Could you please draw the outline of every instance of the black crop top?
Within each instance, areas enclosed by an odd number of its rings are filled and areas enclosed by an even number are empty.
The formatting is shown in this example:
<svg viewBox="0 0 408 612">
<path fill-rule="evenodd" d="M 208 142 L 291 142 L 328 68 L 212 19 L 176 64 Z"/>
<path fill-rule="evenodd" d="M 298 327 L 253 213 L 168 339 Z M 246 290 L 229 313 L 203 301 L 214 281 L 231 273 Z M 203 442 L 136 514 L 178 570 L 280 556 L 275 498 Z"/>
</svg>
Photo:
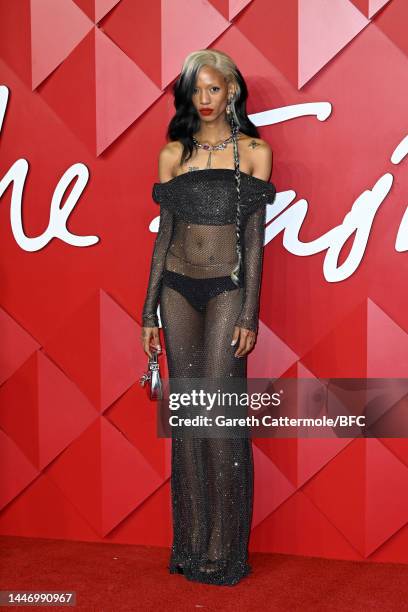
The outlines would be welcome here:
<svg viewBox="0 0 408 612">
<path fill-rule="evenodd" d="M 196 278 L 229 276 L 237 262 L 236 243 L 236 221 L 237 195 L 234 169 L 209 169 L 183 173 L 164 183 L 154 183 L 152 195 L 155 202 L 160 205 L 160 224 L 153 251 L 147 292 L 142 314 L 142 325 L 148 327 L 158 326 L 157 308 L 159 301 L 162 276 L 164 268 Z M 274 202 L 276 189 L 273 184 L 241 172 L 241 235 L 245 296 L 243 306 L 236 322 L 238 326 L 257 332 L 258 326 L 259 298 L 264 245 L 266 204 Z"/>
</svg>

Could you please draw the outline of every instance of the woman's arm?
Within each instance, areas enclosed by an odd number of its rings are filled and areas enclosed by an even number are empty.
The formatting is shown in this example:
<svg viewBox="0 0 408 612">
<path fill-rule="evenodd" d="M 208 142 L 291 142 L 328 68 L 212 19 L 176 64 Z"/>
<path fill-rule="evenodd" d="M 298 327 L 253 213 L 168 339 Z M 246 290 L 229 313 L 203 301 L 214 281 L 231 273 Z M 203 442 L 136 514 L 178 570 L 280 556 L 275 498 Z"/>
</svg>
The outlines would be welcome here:
<svg viewBox="0 0 408 612">
<path fill-rule="evenodd" d="M 244 245 L 243 252 L 244 277 L 245 281 L 245 293 L 244 302 L 239 316 L 236 322 L 236 325 L 256 333 L 258 330 L 259 300 L 263 260 L 263 254 L 265 231 L 266 205 L 261 205 L 258 209 L 249 216 L 244 229 L 243 236 Z"/>
<path fill-rule="evenodd" d="M 143 327 L 158 327 L 159 324 L 157 314 L 157 309 L 159 301 L 161 282 L 163 274 L 166 255 L 171 240 L 173 229 L 173 213 L 163 206 L 160 206 L 160 223 L 153 250 L 147 291 L 142 314 L 142 321 Z"/>
<path fill-rule="evenodd" d="M 141 340 L 144 351 L 151 357 L 153 347 L 160 351 L 159 324 L 157 313 L 159 301 L 166 256 L 173 232 L 174 224 L 174 215 L 165 205 L 165 203 L 160 203 L 160 220 L 158 232 L 154 245 L 152 256 L 147 290 L 142 312 L 142 335 Z M 160 182 L 164 183 L 173 178 L 173 172 L 176 156 L 179 151 L 178 143 L 169 143 L 162 148 L 159 157 L 159 174 Z"/>
<path fill-rule="evenodd" d="M 243 243 L 243 259 L 245 286 L 244 302 L 236 324 L 233 340 L 240 340 L 235 356 L 242 356 L 254 347 L 259 321 L 259 303 L 263 261 L 264 241 L 265 237 L 266 205 L 262 204 L 248 216 L 242 235 Z M 254 147 L 252 156 L 253 166 L 252 176 L 268 182 L 271 173 L 273 156 L 270 146 L 266 142 L 256 139 L 257 146 Z"/>
</svg>

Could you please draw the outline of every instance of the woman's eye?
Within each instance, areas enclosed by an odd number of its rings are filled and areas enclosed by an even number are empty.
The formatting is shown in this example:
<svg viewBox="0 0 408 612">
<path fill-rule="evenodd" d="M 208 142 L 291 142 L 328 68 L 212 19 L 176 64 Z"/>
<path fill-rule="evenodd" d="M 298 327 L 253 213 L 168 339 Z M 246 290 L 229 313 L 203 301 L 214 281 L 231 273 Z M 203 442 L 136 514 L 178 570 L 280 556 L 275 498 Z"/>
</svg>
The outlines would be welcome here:
<svg viewBox="0 0 408 612">
<path fill-rule="evenodd" d="M 214 86 L 210 89 L 214 91 L 219 91 L 220 89 L 220 87 L 218 86 Z M 199 93 L 198 92 L 198 88 L 194 88 L 193 90 L 193 94 Z"/>
</svg>

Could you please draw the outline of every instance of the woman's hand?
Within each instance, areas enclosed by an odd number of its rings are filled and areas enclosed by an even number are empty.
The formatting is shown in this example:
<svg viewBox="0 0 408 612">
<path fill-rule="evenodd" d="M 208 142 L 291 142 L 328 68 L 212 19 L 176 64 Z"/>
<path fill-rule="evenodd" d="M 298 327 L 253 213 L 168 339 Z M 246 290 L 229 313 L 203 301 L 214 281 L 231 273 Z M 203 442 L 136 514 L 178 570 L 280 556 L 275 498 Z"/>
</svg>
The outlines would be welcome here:
<svg viewBox="0 0 408 612">
<path fill-rule="evenodd" d="M 234 354 L 235 357 L 242 357 L 250 351 L 254 347 L 256 340 L 256 332 L 247 329 L 242 327 L 235 326 L 234 331 L 232 342 L 232 345 L 235 345 L 239 339 L 239 344 L 237 350 Z"/>
<path fill-rule="evenodd" d="M 159 327 L 142 327 L 142 334 L 141 339 L 143 350 L 151 359 L 152 355 L 152 350 L 155 349 L 158 351 L 161 351 L 159 332 Z"/>
</svg>

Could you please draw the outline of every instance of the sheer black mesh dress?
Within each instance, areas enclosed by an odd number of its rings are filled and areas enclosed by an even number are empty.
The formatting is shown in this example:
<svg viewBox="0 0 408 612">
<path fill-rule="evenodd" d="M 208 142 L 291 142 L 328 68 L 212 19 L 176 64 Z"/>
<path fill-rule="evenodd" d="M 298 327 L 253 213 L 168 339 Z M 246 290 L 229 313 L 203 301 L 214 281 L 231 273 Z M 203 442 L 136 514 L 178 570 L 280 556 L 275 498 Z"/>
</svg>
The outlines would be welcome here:
<svg viewBox="0 0 408 612">
<path fill-rule="evenodd" d="M 237 198 L 234 169 L 208 169 L 186 172 L 164 183 L 154 183 L 153 200 L 160 205 L 160 224 L 154 247 L 147 293 L 142 314 L 143 326 L 158 326 L 157 308 L 159 304 L 170 378 L 234 377 L 247 378 L 247 357 L 234 357 L 238 345 L 230 346 L 235 324 L 256 332 L 258 328 L 259 296 L 264 246 L 266 205 L 273 202 L 276 190 L 273 184 L 241 172 L 241 233 L 244 281 L 237 287 L 229 277 L 237 261 L 236 244 L 236 214 Z M 172 478 L 173 542 L 169 566 L 170 573 L 182 572 L 187 579 L 212 584 L 233 585 L 252 570 L 248 562 L 248 544 L 252 515 L 253 491 L 253 458 L 250 438 L 185 438 L 172 435 Z"/>
</svg>

